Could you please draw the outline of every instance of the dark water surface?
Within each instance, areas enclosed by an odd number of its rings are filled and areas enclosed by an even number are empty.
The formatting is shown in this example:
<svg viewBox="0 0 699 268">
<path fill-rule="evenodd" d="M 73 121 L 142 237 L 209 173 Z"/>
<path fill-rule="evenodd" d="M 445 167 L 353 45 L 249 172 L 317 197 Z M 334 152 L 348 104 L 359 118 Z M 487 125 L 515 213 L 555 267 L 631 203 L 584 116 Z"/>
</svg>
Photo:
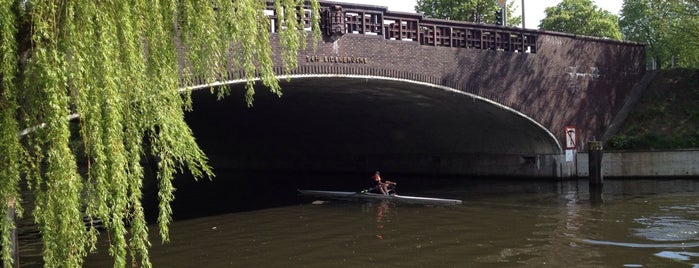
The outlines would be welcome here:
<svg viewBox="0 0 699 268">
<path fill-rule="evenodd" d="M 399 194 L 462 199 L 464 205 L 452 206 L 407 205 L 385 202 L 357 202 L 331 201 L 320 204 L 311 204 L 316 199 L 297 197 L 296 188 L 335 190 L 355 190 L 365 181 L 357 175 L 316 174 L 309 176 L 282 174 L 219 174 L 213 182 L 205 181 L 193 184 L 188 181 L 180 182 L 174 207 L 176 221 L 170 226 L 171 243 L 160 245 L 156 227 L 151 227 L 153 245 L 150 258 L 156 267 L 699 267 L 699 180 L 655 179 L 621 180 L 606 180 L 601 197 L 590 196 L 587 180 L 549 181 L 411 177 L 399 179 Z M 112 262 L 103 245 L 87 258 L 86 267 L 111 267 Z"/>
</svg>

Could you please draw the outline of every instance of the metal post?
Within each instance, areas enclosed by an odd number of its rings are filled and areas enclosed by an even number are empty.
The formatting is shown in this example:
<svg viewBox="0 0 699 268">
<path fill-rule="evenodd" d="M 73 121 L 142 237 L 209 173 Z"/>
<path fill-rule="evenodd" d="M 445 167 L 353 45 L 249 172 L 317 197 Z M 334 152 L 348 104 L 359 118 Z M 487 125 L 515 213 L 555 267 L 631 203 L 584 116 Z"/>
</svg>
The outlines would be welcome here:
<svg viewBox="0 0 699 268">
<path fill-rule="evenodd" d="M 598 141 L 589 141 L 588 143 L 589 153 L 588 158 L 589 156 L 589 185 L 602 185 L 603 181 L 602 167 L 603 147 L 602 142 Z"/>
<path fill-rule="evenodd" d="M 522 0 L 521 2 L 522 8 L 521 6 L 522 14 L 522 27 L 523 29 L 527 28 L 525 26 L 525 0 Z"/>
<path fill-rule="evenodd" d="M 602 193 L 603 191 L 603 178 L 602 169 L 603 147 L 603 143 L 599 141 L 589 141 L 588 144 L 589 152 L 588 156 L 589 174 L 589 182 L 590 200 L 592 205 L 597 205 L 603 203 Z"/>
</svg>

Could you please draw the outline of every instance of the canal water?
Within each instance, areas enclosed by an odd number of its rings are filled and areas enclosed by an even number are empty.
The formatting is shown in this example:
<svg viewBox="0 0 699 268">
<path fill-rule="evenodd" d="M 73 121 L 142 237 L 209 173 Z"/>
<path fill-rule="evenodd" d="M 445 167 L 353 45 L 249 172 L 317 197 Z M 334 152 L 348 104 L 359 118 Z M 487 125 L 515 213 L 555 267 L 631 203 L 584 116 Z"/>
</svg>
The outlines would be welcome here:
<svg viewBox="0 0 699 268">
<path fill-rule="evenodd" d="M 370 174 L 295 174 L 223 173 L 213 180 L 194 183 L 187 179 L 178 179 L 178 190 L 174 204 L 175 222 L 170 226 L 171 242 L 163 245 L 158 240 L 156 226 L 151 227 L 153 244 L 150 256 L 155 267 L 526 267 L 699 267 L 699 180 L 661 179 L 606 180 L 602 193 L 590 195 L 587 180 L 541 181 L 525 179 L 465 178 L 439 178 L 424 176 L 386 177 L 399 181 L 399 194 L 462 199 L 463 205 L 448 206 L 411 205 L 387 202 L 356 202 L 325 200 L 296 196 L 296 189 L 360 190 Z M 111 267 L 112 262 L 103 244 L 97 252 L 88 256 L 85 267 Z M 25 245 L 23 253 L 30 256 L 22 266 L 29 267 L 39 265 Z"/>
</svg>

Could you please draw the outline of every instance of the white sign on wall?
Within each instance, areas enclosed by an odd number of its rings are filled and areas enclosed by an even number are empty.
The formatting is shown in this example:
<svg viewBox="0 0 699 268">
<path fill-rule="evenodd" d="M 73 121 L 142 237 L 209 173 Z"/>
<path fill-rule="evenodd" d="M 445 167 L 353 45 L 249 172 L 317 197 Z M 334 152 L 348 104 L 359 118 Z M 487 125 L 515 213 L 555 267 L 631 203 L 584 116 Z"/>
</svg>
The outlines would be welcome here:
<svg viewBox="0 0 699 268">
<path fill-rule="evenodd" d="M 575 150 L 567 149 L 566 148 L 565 153 L 566 162 L 574 162 Z"/>
<path fill-rule="evenodd" d="M 566 162 L 573 162 L 574 160 L 577 146 L 576 137 L 576 128 L 573 126 L 569 126 L 565 127 L 565 152 Z"/>
</svg>

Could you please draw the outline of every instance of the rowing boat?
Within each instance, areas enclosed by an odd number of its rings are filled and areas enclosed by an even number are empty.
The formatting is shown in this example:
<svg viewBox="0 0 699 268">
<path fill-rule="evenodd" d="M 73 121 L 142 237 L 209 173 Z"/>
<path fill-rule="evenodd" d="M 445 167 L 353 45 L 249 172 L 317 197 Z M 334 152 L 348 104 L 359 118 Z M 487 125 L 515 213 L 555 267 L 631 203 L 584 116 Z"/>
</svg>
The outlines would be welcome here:
<svg viewBox="0 0 699 268">
<path fill-rule="evenodd" d="M 462 204 L 462 200 L 424 197 L 399 195 L 386 195 L 374 193 L 335 191 L 311 190 L 298 190 L 301 195 L 329 198 L 333 199 L 348 200 L 387 200 L 404 203 L 415 204 L 452 205 Z"/>
</svg>

